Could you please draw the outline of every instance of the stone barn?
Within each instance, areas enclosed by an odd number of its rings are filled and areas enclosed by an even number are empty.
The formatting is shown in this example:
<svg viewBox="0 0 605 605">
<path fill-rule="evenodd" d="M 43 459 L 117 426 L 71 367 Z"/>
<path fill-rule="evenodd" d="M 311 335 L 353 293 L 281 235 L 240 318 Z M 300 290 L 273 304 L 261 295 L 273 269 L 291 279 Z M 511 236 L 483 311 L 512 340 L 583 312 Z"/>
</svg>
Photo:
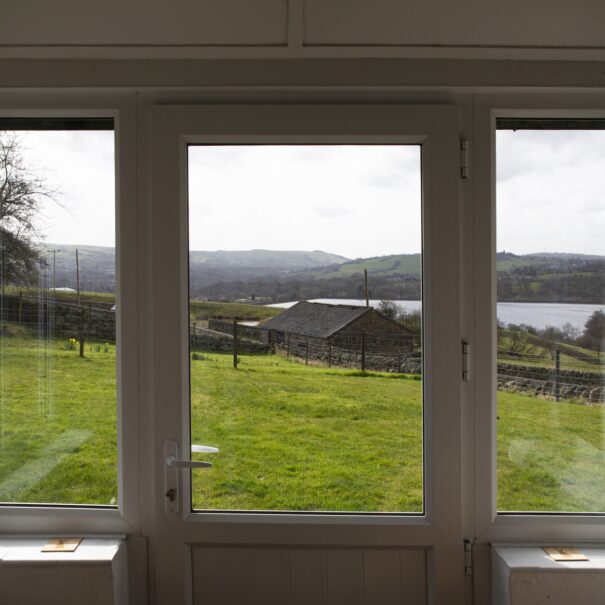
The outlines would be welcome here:
<svg viewBox="0 0 605 605">
<path fill-rule="evenodd" d="M 313 357 L 325 357 L 327 349 L 333 349 L 359 352 L 363 346 L 367 353 L 387 353 L 401 355 L 412 351 L 416 340 L 412 332 L 397 322 L 372 308 L 357 306 L 324 304 L 301 301 L 263 324 L 263 341 L 294 355 Z"/>
</svg>

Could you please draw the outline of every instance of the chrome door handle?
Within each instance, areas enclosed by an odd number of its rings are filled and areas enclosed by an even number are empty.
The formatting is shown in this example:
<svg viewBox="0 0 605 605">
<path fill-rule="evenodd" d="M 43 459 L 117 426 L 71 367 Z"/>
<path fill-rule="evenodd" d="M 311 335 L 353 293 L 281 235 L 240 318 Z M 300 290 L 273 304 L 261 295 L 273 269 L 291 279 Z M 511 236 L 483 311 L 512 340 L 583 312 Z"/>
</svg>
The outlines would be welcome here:
<svg viewBox="0 0 605 605">
<path fill-rule="evenodd" d="M 219 449 L 215 447 L 203 445 L 192 444 L 191 447 L 191 452 L 194 453 L 219 453 Z"/>
<path fill-rule="evenodd" d="M 179 471 L 181 469 L 208 468 L 212 466 L 211 462 L 200 461 L 196 461 L 188 459 L 180 459 L 179 454 L 179 445 L 174 439 L 166 442 L 164 448 L 165 470 L 164 485 L 165 507 L 167 512 L 174 513 L 180 511 L 182 475 Z M 219 453 L 218 448 L 210 446 L 193 444 L 191 447 L 191 453 Z"/>
<path fill-rule="evenodd" d="M 166 459 L 166 463 L 169 467 L 174 468 L 205 468 L 212 467 L 212 463 L 208 462 L 188 460 L 181 460 L 177 459 L 173 456 L 168 456 Z"/>
</svg>

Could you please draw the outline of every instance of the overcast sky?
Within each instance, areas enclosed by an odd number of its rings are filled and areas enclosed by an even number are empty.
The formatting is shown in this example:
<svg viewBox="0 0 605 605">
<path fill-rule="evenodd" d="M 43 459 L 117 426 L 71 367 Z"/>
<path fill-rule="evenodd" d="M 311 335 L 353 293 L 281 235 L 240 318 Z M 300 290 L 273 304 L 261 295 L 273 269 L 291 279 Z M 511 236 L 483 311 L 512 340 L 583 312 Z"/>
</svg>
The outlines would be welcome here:
<svg viewBox="0 0 605 605">
<path fill-rule="evenodd" d="M 418 147 L 369 146 L 199 147 L 190 148 L 190 249 L 200 250 L 265 248 L 279 250 L 323 250 L 351 257 L 417 252 L 420 248 L 420 164 Z M 605 254 L 605 133 L 599 131 L 497 132 L 498 249 L 521 253 L 545 251 Z M 114 136 L 110 131 L 88 132 L 22 132 L 23 151 L 29 166 L 43 173 L 50 187 L 60 191 L 60 204 L 45 203 L 39 229 L 47 242 L 62 244 L 114 245 Z"/>
<path fill-rule="evenodd" d="M 59 192 L 56 196 L 57 203 L 45 200 L 38 225 L 38 231 L 46 242 L 58 244 L 78 244 L 115 246 L 115 168 L 114 131 L 34 131 L 19 134 L 21 138 L 23 155 L 28 166 L 34 171 L 44 177 L 49 188 Z"/>
<path fill-rule="evenodd" d="M 190 147 L 190 249 L 235 249 L 266 248 L 280 250 L 323 250 L 352 258 L 420 251 L 420 154 L 418 146 L 334 146 L 318 147 L 301 146 L 211 147 Z"/>
<path fill-rule="evenodd" d="M 605 131 L 500 131 L 497 134 L 497 221 L 498 229 L 497 248 L 520 254 L 545 251 L 554 252 L 570 252 L 605 255 Z"/>
</svg>

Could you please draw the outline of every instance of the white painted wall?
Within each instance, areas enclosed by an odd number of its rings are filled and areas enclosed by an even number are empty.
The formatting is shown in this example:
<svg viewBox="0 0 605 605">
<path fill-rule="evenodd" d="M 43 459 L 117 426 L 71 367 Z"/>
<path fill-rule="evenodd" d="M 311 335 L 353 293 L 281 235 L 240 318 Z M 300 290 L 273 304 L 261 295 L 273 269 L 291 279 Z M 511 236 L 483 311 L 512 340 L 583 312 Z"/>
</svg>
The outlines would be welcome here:
<svg viewBox="0 0 605 605">
<path fill-rule="evenodd" d="M 204 605 L 252 605 L 257 602 L 266 605 L 281 605 L 288 602 L 294 605 L 362 605 L 366 604 L 387 605 L 423 605 L 427 603 L 427 578 L 426 551 L 422 549 L 364 548 L 242 547 L 219 546 L 211 547 L 200 546 L 192 548 L 193 591 L 195 604 Z"/>
<path fill-rule="evenodd" d="M 287 28 L 287 0 L 282 0 L 173 0 L 169 3 L 159 0 L 108 0 L 101 2 L 90 0 L 57 0 L 49 3 L 44 0 L 21 0 L 17 2 L 3 2 L 0 24 L 0 40 L 3 45 L 227 45 L 285 44 Z"/>
<path fill-rule="evenodd" d="M 298 49 L 289 56 L 300 54 L 300 47 L 375 46 L 401 46 L 455 51 L 461 47 L 480 49 L 500 48 L 604 49 L 605 45 L 601 24 L 605 21 L 605 4 L 596 0 L 582 0 L 572 3 L 565 0 L 512 0 L 505 2 L 493 0 L 473 0 L 428 2 L 422 0 L 174 0 L 169 3 L 159 0 L 108 0 L 104 2 L 89 0 L 21 0 L 3 3 L 0 24 L 0 46 L 5 48 L 41 46 L 122 46 L 123 53 L 136 46 L 156 47 L 160 46 L 187 47 L 289 46 Z M 242 48 L 234 54 L 242 57 L 249 56 L 250 49 Z M 315 51 L 314 56 L 328 55 L 334 48 Z"/>
<path fill-rule="evenodd" d="M 572 4 L 563 0 L 511 0 L 504 2 L 496 0 L 464 0 L 460 2 L 439 2 L 388 0 L 306 0 L 304 38 L 306 44 L 382 45 L 495 46 L 603 47 L 605 41 L 601 25 L 605 12 L 603 3 L 583 0 Z"/>
</svg>

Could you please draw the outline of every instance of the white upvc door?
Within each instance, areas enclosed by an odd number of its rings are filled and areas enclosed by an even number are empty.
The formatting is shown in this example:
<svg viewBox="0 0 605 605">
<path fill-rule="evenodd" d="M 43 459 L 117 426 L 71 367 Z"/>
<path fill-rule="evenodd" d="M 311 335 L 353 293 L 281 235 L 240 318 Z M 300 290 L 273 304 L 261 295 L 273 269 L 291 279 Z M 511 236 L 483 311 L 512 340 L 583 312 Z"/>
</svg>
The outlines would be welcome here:
<svg viewBox="0 0 605 605">
<path fill-rule="evenodd" d="M 474 455 L 474 472 L 469 474 L 468 490 L 474 494 L 474 592 L 476 602 L 488 602 L 492 597 L 492 579 L 490 567 L 490 550 L 492 544 L 527 545 L 602 543 L 605 538 L 605 517 L 602 512 L 586 509 L 569 511 L 569 498 L 563 498 L 555 509 L 503 511 L 498 508 L 498 464 L 514 457 L 514 442 L 498 453 L 498 432 L 504 421 L 497 410 L 497 382 L 498 340 L 496 252 L 504 249 L 497 221 L 497 205 L 504 206 L 502 190 L 498 190 L 496 145 L 497 119 L 536 121 L 549 120 L 551 124 L 542 127 L 544 131 L 557 129 L 556 120 L 602 122 L 605 118 L 605 98 L 600 94 L 526 94 L 476 95 L 474 100 L 473 122 L 474 142 L 472 156 L 474 191 L 473 212 L 469 212 L 469 223 L 473 225 L 474 263 L 467 286 L 474 294 L 465 313 L 474 344 L 473 417 L 470 422 Z M 550 221 L 556 216 L 572 236 L 568 242 L 533 222 L 538 236 L 530 244 L 538 252 L 545 248 L 544 237 L 552 233 L 549 249 L 559 250 L 582 239 L 582 229 L 598 224 L 600 207 L 595 206 L 592 214 L 580 213 L 577 223 L 566 223 L 560 219 L 562 209 L 553 202 L 548 214 Z M 577 193 L 568 203 L 571 209 L 577 201 L 585 200 L 596 175 L 588 170 L 583 181 L 576 181 Z M 543 153 L 532 165 L 499 166 L 503 173 L 510 167 L 509 179 L 524 172 L 537 173 L 535 165 L 549 166 Z M 584 479 L 598 488 L 598 477 L 586 477 L 586 471 L 578 467 L 579 472 L 569 476 L 567 489 L 571 494 Z M 524 423 L 529 431 L 539 432 L 542 419 L 547 420 L 549 407 L 554 402 L 541 399 L 545 411 Z M 556 179 L 546 183 L 535 176 L 541 189 L 539 199 L 557 198 Z M 577 144 L 574 149 L 566 151 L 569 162 L 587 166 L 591 163 L 578 159 L 581 149 Z M 548 439 L 536 436 L 535 454 L 545 456 Z M 553 461 L 554 480 L 550 490 L 555 492 L 560 470 Z M 602 454 L 596 447 L 589 456 L 599 464 Z M 516 218 L 531 226 L 529 207 L 526 215 Z M 602 158 L 601 147 L 595 147 L 593 160 Z M 532 443 L 525 435 L 518 435 L 517 442 Z M 552 447 L 569 447 L 564 438 Z M 519 468 L 534 464 L 530 456 Z M 535 485 L 525 490 L 537 492 L 541 486 Z M 560 168 L 553 161 L 552 175 Z M 556 160 L 561 161 L 561 149 L 557 149 Z M 581 405 L 578 409 L 588 409 L 592 406 Z M 564 400 L 561 407 L 571 406 Z M 579 431 L 582 439 L 586 432 Z M 603 127 L 592 125 L 597 130 Z"/>
<path fill-rule="evenodd" d="M 146 259 L 153 312 L 150 351 L 153 362 L 153 388 L 155 472 L 155 533 L 151 549 L 156 582 L 152 589 L 157 603 L 212 602 L 250 602 L 264 591 L 266 582 L 274 587 L 263 602 L 279 602 L 277 594 L 289 595 L 293 602 L 304 602 L 319 573 L 324 579 L 324 603 L 332 602 L 330 590 L 360 584 L 365 593 L 386 590 L 385 602 L 404 602 L 463 603 L 465 583 L 461 520 L 461 399 L 462 388 L 460 311 L 459 152 L 457 110 L 454 106 L 338 105 L 204 105 L 164 105 L 151 108 L 151 158 L 150 257 Z M 167 467 L 167 455 L 190 460 L 189 294 L 188 289 L 188 145 L 192 144 L 221 145 L 297 144 L 312 145 L 408 144 L 421 146 L 424 357 L 423 386 L 423 513 L 414 515 L 271 512 L 192 512 L 190 469 Z M 283 219 L 290 229 L 288 205 L 284 199 Z M 364 599 L 353 590 L 353 599 Z M 192 473 L 209 472 L 195 468 Z"/>
</svg>

